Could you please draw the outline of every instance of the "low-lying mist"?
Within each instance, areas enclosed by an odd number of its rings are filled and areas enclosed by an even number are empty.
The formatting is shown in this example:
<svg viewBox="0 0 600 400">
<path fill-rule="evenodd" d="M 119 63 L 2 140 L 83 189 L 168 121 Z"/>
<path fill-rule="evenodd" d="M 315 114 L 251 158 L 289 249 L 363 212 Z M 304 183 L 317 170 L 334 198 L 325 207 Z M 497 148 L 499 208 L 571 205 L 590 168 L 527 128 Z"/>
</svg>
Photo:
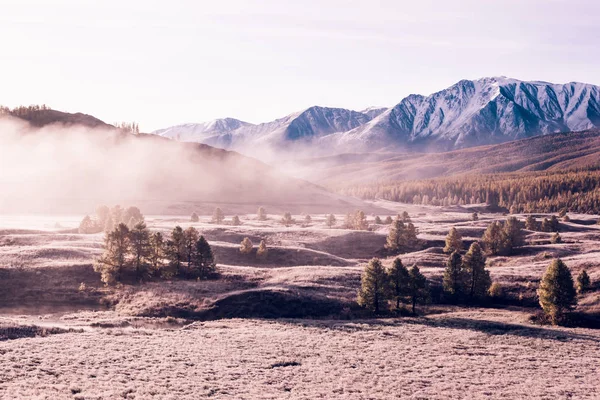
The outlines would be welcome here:
<svg viewBox="0 0 600 400">
<path fill-rule="evenodd" d="M 296 203 L 305 204 L 329 202 L 328 193 L 306 182 L 283 176 L 259 161 L 230 152 L 196 144 L 180 143 L 150 135 L 133 136 L 114 130 L 54 125 L 36 129 L 18 120 L 0 119 L 0 213 L 91 213 L 98 204 L 138 205 L 144 213 L 189 213 L 206 204 L 207 209 L 215 204 L 229 203 L 249 206 L 239 212 L 254 212 L 256 205 Z"/>
</svg>

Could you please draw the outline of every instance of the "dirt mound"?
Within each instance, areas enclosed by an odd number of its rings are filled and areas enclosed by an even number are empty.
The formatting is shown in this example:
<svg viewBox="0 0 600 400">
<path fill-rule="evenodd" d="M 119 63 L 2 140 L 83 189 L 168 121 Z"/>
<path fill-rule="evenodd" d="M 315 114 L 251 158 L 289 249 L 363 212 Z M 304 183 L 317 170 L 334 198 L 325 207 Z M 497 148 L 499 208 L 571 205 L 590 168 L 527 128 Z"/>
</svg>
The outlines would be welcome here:
<svg viewBox="0 0 600 400">
<path fill-rule="evenodd" d="M 295 291 L 273 290 L 251 290 L 230 295 L 215 302 L 213 307 L 200 313 L 195 317 L 205 320 L 227 318 L 292 318 L 323 317 L 340 313 L 343 307 L 342 303 L 322 296 L 308 295 Z"/>
</svg>

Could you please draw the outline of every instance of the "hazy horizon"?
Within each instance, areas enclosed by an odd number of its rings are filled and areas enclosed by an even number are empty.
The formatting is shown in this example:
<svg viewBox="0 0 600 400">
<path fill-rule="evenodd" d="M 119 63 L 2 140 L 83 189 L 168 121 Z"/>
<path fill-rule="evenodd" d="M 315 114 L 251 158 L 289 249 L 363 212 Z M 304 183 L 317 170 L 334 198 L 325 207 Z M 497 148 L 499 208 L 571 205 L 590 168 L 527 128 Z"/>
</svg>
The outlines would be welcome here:
<svg viewBox="0 0 600 400">
<path fill-rule="evenodd" d="M 429 94 L 463 79 L 502 75 L 524 80 L 542 80 L 559 83 L 574 81 L 600 83 L 594 39 L 600 32 L 595 20 L 600 5 L 584 1 L 507 1 L 499 5 L 469 0 L 443 2 L 424 1 L 417 3 L 382 2 L 351 6 L 339 1 L 285 4 L 271 0 L 250 3 L 238 0 L 215 3 L 140 1 L 120 2 L 108 1 L 92 5 L 69 0 L 53 2 L 7 0 L 2 9 L 0 32 L 7 39 L 0 59 L 4 72 L 0 78 L 3 93 L 0 103 L 9 106 L 45 103 L 58 110 L 89 112 L 106 122 L 137 121 L 144 132 L 182 123 L 205 121 L 229 116 L 254 123 L 265 122 L 313 105 L 361 109 L 371 106 L 392 106 L 410 93 Z"/>
</svg>

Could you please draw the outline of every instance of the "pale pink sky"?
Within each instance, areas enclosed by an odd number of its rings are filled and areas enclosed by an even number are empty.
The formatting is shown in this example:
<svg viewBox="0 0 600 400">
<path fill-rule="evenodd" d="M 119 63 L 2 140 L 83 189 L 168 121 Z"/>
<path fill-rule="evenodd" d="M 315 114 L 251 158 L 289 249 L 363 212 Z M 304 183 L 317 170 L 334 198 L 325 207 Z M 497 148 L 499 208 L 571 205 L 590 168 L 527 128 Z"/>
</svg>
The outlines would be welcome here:
<svg viewBox="0 0 600 400">
<path fill-rule="evenodd" d="M 502 75 L 528 80 L 545 80 L 558 83 L 577 81 L 600 84 L 600 54 L 597 41 L 600 36 L 600 2 L 588 0 L 474 0 L 364 1 L 306 0 L 297 2 L 276 0 L 170 1 L 0 0 L 0 34 L 3 39 L 0 60 L 0 105 L 44 103 L 58 109 L 90 113 L 108 122 L 138 120 L 144 132 L 179 123 L 204 121 L 221 117 L 233 117 L 252 122 L 267 121 L 312 105 L 360 109 L 373 105 L 392 106 L 411 93 L 429 94 L 463 79 Z"/>
</svg>

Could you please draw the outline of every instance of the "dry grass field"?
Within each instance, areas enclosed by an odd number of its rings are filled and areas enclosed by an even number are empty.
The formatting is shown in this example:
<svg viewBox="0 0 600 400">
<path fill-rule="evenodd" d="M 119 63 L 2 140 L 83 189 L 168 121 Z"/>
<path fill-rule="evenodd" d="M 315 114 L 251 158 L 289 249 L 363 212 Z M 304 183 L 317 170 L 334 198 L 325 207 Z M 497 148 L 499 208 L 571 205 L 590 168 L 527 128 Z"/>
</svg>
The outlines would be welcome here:
<svg viewBox="0 0 600 400">
<path fill-rule="evenodd" d="M 222 398 L 334 398 L 493 399 L 500 398 L 565 399 L 599 399 L 600 331 L 595 329 L 537 326 L 528 320 L 536 305 L 535 293 L 541 275 L 553 257 L 561 257 L 575 274 L 585 267 L 594 282 L 600 281 L 600 228 L 594 216 L 571 215 L 571 222 L 561 224 L 562 244 L 550 244 L 550 233 L 527 232 L 527 244 L 511 257 L 491 257 L 487 263 L 493 280 L 503 285 L 508 301 L 483 308 L 468 308 L 439 304 L 418 307 L 421 316 L 373 319 L 361 312 L 354 303 L 364 262 L 381 253 L 389 226 L 373 224 L 370 232 L 326 227 L 324 215 L 313 215 L 311 224 L 282 227 L 279 214 L 259 222 L 254 215 L 240 215 L 242 225 L 213 224 L 203 215 L 198 223 L 190 223 L 188 217 L 146 216 L 149 228 L 167 233 L 176 225 L 197 227 L 213 246 L 221 277 L 210 281 L 154 281 L 119 287 L 104 287 L 92 267 L 93 258 L 102 253 L 102 234 L 83 235 L 75 232 L 81 216 L 0 217 L 0 398 L 71 399 L 160 398 L 169 399 Z M 388 210 L 388 216 L 407 210 L 420 233 L 425 249 L 401 256 L 405 264 L 417 263 L 434 286 L 440 282 L 446 256 L 442 251 L 444 237 L 454 225 L 468 242 L 479 239 L 490 221 L 505 218 L 500 214 L 481 213 L 479 221 L 471 221 L 471 209 L 408 206 L 380 201 L 372 206 Z M 239 242 L 247 236 L 256 244 L 264 238 L 269 248 L 269 257 L 265 262 L 239 252 Z M 579 299 L 578 311 L 599 312 L 600 306 L 598 290 Z M 338 214 L 338 227 L 344 218 Z"/>
</svg>

